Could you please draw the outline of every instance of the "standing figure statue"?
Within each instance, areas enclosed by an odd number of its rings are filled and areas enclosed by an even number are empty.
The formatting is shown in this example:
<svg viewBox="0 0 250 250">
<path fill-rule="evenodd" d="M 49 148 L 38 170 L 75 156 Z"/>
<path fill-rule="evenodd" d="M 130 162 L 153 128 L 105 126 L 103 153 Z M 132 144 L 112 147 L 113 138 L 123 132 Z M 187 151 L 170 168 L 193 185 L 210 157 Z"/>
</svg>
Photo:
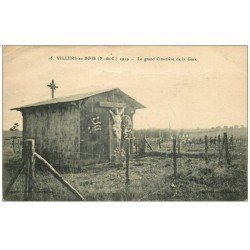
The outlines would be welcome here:
<svg viewBox="0 0 250 250">
<path fill-rule="evenodd" d="M 132 122 L 130 116 L 126 115 L 123 115 L 122 118 L 122 122 L 121 126 L 122 130 L 122 140 L 124 141 L 125 139 L 132 138 L 133 136 L 132 132 L 133 130 Z"/>
<path fill-rule="evenodd" d="M 121 127 L 122 120 L 122 116 L 124 112 L 124 108 L 122 108 L 120 112 L 117 107 L 116 109 L 115 107 L 114 112 L 111 110 L 109 110 L 110 115 L 111 114 L 113 121 L 113 132 L 118 141 L 120 142 L 122 134 Z"/>
</svg>

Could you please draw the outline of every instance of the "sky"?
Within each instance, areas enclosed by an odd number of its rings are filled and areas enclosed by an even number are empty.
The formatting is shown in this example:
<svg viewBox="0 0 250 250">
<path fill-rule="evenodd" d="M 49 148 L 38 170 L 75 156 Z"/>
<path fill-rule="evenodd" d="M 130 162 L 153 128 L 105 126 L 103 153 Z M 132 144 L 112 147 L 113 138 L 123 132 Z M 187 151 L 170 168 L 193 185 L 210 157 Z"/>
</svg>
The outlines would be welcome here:
<svg viewBox="0 0 250 250">
<path fill-rule="evenodd" d="M 59 97 L 82 93 L 88 89 L 92 90 L 113 87 L 117 87 L 144 105 L 145 109 L 137 110 L 134 117 L 134 128 L 138 129 L 147 128 L 168 128 L 170 123 L 171 129 L 200 128 L 207 128 L 228 125 L 247 125 L 247 46 L 242 46 L 5 46 L 3 50 L 3 129 L 7 130 L 17 121 L 22 129 L 22 114 L 17 111 L 10 111 L 11 108 L 22 106 L 51 98 L 51 91 L 47 86 L 53 78 L 58 87 L 55 92 L 55 97 Z M 78 58 L 76 60 L 61 60 L 70 56 Z M 85 61 L 85 56 L 93 59 Z"/>
</svg>

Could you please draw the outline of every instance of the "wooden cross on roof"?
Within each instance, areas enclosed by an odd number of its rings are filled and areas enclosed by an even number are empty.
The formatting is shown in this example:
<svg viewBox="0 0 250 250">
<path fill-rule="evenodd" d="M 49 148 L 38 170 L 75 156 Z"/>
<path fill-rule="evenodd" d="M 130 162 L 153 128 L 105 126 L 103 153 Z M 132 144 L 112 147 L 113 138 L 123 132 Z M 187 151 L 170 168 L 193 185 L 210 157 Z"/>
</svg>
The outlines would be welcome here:
<svg viewBox="0 0 250 250">
<path fill-rule="evenodd" d="M 52 82 L 46 86 L 49 87 L 52 91 L 52 99 L 54 99 L 54 90 L 59 87 L 55 85 L 57 84 L 54 83 L 54 80 L 52 80 Z"/>
</svg>

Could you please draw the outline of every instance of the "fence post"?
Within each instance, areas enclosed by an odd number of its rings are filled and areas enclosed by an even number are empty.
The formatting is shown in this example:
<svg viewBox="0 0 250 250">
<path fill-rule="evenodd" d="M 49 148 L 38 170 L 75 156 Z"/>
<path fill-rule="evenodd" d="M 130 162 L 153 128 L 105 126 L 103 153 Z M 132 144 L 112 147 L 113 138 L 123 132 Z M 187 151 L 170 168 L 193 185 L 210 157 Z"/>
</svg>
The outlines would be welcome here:
<svg viewBox="0 0 250 250">
<path fill-rule="evenodd" d="M 221 156 L 223 156 L 223 153 L 225 146 L 224 133 L 222 139 L 221 152 Z"/>
<path fill-rule="evenodd" d="M 176 138 L 173 138 L 173 161 L 174 175 L 175 180 L 177 176 L 177 171 L 176 156 Z"/>
<path fill-rule="evenodd" d="M 208 139 L 206 134 L 205 139 L 205 161 L 207 165 L 208 162 Z"/>
<path fill-rule="evenodd" d="M 180 152 L 181 142 L 180 138 L 178 138 L 177 148 L 178 152 L 178 156 L 180 156 Z"/>
<path fill-rule="evenodd" d="M 224 145 L 225 149 L 225 153 L 227 164 L 230 164 L 229 150 L 228 147 L 228 139 L 226 131 L 223 136 Z"/>
<path fill-rule="evenodd" d="M 134 137 L 130 138 L 130 153 L 133 157 L 134 151 Z"/>
<path fill-rule="evenodd" d="M 144 155 L 146 152 L 146 147 L 147 147 L 146 143 L 145 138 L 139 138 L 138 141 L 138 147 L 139 155 Z"/>
<path fill-rule="evenodd" d="M 165 170 L 165 184 L 167 181 L 167 171 L 168 163 L 167 162 L 168 158 L 167 145 L 166 143 L 166 157 L 165 161 L 166 159 Z"/>
<path fill-rule="evenodd" d="M 15 154 L 15 137 L 12 137 L 11 140 L 13 151 Z"/>
<path fill-rule="evenodd" d="M 23 153 L 24 165 L 26 166 L 25 173 L 25 184 L 24 199 L 26 201 L 28 201 L 28 192 L 29 176 L 29 167 L 28 156 L 28 152 L 26 142 L 25 140 L 23 143 Z"/>
<path fill-rule="evenodd" d="M 166 168 L 167 166 L 167 161 L 168 157 L 167 146 L 166 147 Z"/>
<path fill-rule="evenodd" d="M 159 132 L 159 149 L 163 148 L 162 147 L 161 145 L 162 141 L 162 136 L 160 130 Z"/>
<path fill-rule="evenodd" d="M 159 132 L 158 145 L 159 149 L 163 148 L 162 147 L 161 142 L 162 142 L 162 138 L 160 130 Z"/>
<path fill-rule="evenodd" d="M 147 150 L 146 137 L 147 136 L 144 136 L 143 143 L 143 152 L 144 154 L 148 151 Z"/>
<path fill-rule="evenodd" d="M 127 138 L 125 147 L 126 153 L 126 170 L 125 174 L 126 178 L 126 182 L 124 183 L 129 184 L 129 171 L 130 155 L 130 139 L 128 139 Z"/>
<path fill-rule="evenodd" d="M 29 139 L 25 141 L 25 164 L 27 165 L 27 169 L 25 181 L 25 200 L 32 200 L 33 198 L 33 192 L 35 177 L 35 159 L 34 155 L 35 151 L 35 140 L 33 139 Z"/>
<path fill-rule="evenodd" d="M 219 161 L 221 158 L 221 138 L 219 134 L 218 137 L 218 149 L 219 157 Z"/>
<path fill-rule="evenodd" d="M 230 147 L 233 151 L 234 149 L 234 139 L 232 135 L 229 140 L 230 144 Z"/>
</svg>

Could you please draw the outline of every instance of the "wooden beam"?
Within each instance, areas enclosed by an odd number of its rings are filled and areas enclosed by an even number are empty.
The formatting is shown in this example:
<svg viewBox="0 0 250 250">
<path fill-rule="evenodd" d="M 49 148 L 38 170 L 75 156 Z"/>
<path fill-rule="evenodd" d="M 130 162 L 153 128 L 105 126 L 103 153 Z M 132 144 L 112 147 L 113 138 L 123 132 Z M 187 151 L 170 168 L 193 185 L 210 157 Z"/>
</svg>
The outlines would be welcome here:
<svg viewBox="0 0 250 250">
<path fill-rule="evenodd" d="M 124 103 L 110 102 L 104 102 L 100 101 L 99 104 L 100 107 L 113 108 L 125 108 L 126 106 L 126 104 Z"/>
<path fill-rule="evenodd" d="M 8 194 L 15 182 L 22 172 L 24 170 L 25 166 L 24 162 L 22 162 L 21 166 L 18 170 L 16 174 L 9 183 L 4 193 L 3 197 L 5 200 Z"/>
<path fill-rule="evenodd" d="M 28 173 L 28 185 L 27 200 L 31 201 L 33 198 L 33 192 L 35 181 L 35 159 L 34 155 L 35 149 L 35 140 L 33 139 L 29 139 L 25 141 L 25 148 L 27 156 L 26 161 L 27 161 L 26 164 L 27 165 L 29 170 Z"/>
<path fill-rule="evenodd" d="M 226 131 L 223 135 L 223 137 L 225 148 L 225 154 L 227 162 L 227 164 L 230 164 L 231 160 L 230 162 L 229 152 L 228 145 L 228 139 Z"/>
<path fill-rule="evenodd" d="M 207 165 L 208 162 L 208 141 L 207 134 L 204 139 L 205 143 L 205 161 Z"/>
<path fill-rule="evenodd" d="M 153 151 L 152 147 L 146 138 L 146 136 L 144 139 L 146 143 L 150 149 L 152 151 Z"/>
<path fill-rule="evenodd" d="M 48 171 L 58 180 L 65 186 L 73 193 L 75 194 L 75 196 L 81 200 L 85 200 L 83 196 L 70 184 L 51 166 L 44 158 L 35 152 L 34 155 L 36 157 L 44 163 L 47 168 Z"/>
<path fill-rule="evenodd" d="M 176 156 L 176 138 L 174 138 L 173 141 L 173 161 L 174 175 L 175 181 L 177 177 L 177 171 Z"/>
<path fill-rule="evenodd" d="M 109 147 L 109 160 L 111 163 L 112 153 L 112 146 L 111 146 L 113 133 L 112 128 L 111 122 L 111 118 L 109 115 L 108 131 L 109 139 L 108 143 Z"/>
</svg>

